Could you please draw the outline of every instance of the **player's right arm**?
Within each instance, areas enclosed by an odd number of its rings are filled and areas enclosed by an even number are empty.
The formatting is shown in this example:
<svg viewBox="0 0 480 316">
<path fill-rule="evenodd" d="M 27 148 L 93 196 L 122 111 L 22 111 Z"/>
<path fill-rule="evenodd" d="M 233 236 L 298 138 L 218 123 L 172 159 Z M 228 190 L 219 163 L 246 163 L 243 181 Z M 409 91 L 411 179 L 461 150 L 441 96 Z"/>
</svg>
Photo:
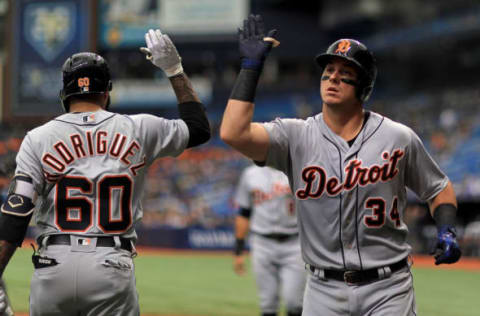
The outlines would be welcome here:
<svg viewBox="0 0 480 316">
<path fill-rule="evenodd" d="M 1 277 L 10 259 L 13 255 L 17 247 L 21 246 L 26 234 L 27 229 L 33 213 L 34 206 L 34 202 L 36 195 L 33 186 L 33 179 L 27 175 L 17 174 L 14 177 L 10 185 L 8 195 L 6 200 L 0 208 L 0 277 Z"/>
<path fill-rule="evenodd" d="M 233 99 L 229 99 L 223 118 L 220 129 L 220 138 L 226 143 L 254 161 L 266 161 L 269 143 L 269 136 L 262 124 L 252 122 L 252 118 L 254 109 L 254 104 L 252 103 Z"/>
<path fill-rule="evenodd" d="M 13 255 L 16 250 L 17 246 L 13 243 L 5 240 L 0 240 L 0 277 L 2 277 L 5 269 L 9 261 Z M 4 227 L 0 227 L 1 230 Z"/>
<path fill-rule="evenodd" d="M 269 136 L 263 125 L 256 123 L 252 123 L 252 119 L 254 111 L 254 99 L 257 85 L 265 59 L 274 44 L 278 45 L 278 42 L 272 37 L 276 34 L 276 30 L 270 30 L 266 36 L 262 18 L 258 15 L 251 15 L 243 22 L 243 29 L 239 29 L 239 48 L 241 56 L 241 70 L 237 78 L 226 108 L 220 128 L 220 136 L 223 141 L 253 160 L 258 161 L 265 161 L 267 156 L 269 141 Z"/>
<path fill-rule="evenodd" d="M 245 258 L 244 254 L 245 240 L 248 234 L 249 230 L 251 209 L 245 208 L 241 208 L 238 214 L 235 219 L 235 238 L 234 261 L 234 270 L 237 274 L 241 275 L 245 273 Z"/>
<path fill-rule="evenodd" d="M 1 277 L 10 259 L 13 255 L 17 247 L 21 246 L 26 234 L 29 223 L 33 214 L 35 201 L 38 195 L 38 189 L 41 185 L 39 179 L 43 177 L 42 169 L 35 153 L 35 142 L 28 133 L 22 142 L 19 152 L 16 157 L 16 166 L 15 174 L 10 183 L 6 200 L 0 208 L 0 277 Z M 28 173 L 23 171 L 28 169 Z"/>
<path fill-rule="evenodd" d="M 149 30 L 145 35 L 146 46 L 139 49 L 146 54 L 148 59 L 156 66 L 163 70 L 170 81 L 177 98 L 180 117 L 187 125 L 189 132 L 189 139 L 187 147 L 193 147 L 204 143 L 210 139 L 210 128 L 204 107 L 193 88 L 189 79 L 183 70 L 181 59 L 175 46 L 168 35 L 164 34 L 159 29 L 155 30 Z"/>
</svg>

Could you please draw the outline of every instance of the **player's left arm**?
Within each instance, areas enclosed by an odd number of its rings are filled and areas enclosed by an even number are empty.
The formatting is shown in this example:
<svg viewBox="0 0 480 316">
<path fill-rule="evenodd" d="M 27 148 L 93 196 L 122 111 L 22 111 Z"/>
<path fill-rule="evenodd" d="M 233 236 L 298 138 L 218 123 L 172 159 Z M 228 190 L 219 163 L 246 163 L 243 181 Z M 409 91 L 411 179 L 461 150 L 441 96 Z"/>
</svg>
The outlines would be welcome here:
<svg viewBox="0 0 480 316">
<path fill-rule="evenodd" d="M 142 47 L 141 50 L 153 64 L 163 70 L 169 79 L 177 98 L 180 117 L 186 124 L 189 130 L 189 141 L 187 147 L 193 147 L 207 142 L 210 138 L 210 126 L 205 111 L 204 107 L 193 88 L 188 77 L 184 72 L 180 57 L 176 48 L 168 35 L 162 33 L 158 28 L 157 30 L 150 30 L 145 34 L 145 38 L 147 47 Z"/>
<path fill-rule="evenodd" d="M 457 207 L 457 203 L 454 190 L 452 184 L 441 170 L 427 151 L 421 140 L 413 130 L 409 129 L 410 141 L 406 151 L 406 185 L 422 199 L 428 201 L 432 217 L 434 218 L 438 230 L 437 241 L 434 248 L 431 253 L 435 258 L 435 264 L 454 263 L 458 261 L 461 255 L 460 249 L 456 240 L 456 233 L 455 226 Z M 432 196 L 432 192 L 438 192 Z"/>
<path fill-rule="evenodd" d="M 429 201 L 430 210 L 438 229 L 437 240 L 435 247 L 431 252 L 434 256 L 436 265 L 445 263 L 449 264 L 457 262 L 461 256 L 461 251 L 457 242 L 456 237 L 457 233 L 455 227 L 457 208 L 457 202 L 452 183 L 449 181 L 446 187 L 439 193 Z"/>
<path fill-rule="evenodd" d="M 434 217 L 437 209 L 441 204 L 450 204 L 454 206 L 456 209 L 457 205 L 457 202 L 455 193 L 453 187 L 452 183 L 449 181 L 446 187 L 429 201 L 429 205 L 432 216 L 433 217 Z"/>
</svg>

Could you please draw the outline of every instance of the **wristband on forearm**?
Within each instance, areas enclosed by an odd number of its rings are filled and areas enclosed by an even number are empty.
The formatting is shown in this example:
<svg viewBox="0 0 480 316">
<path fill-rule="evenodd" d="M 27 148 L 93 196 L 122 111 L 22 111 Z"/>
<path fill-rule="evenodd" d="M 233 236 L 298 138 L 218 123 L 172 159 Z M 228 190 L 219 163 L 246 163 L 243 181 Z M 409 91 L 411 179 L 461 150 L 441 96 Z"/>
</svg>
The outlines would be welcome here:
<svg viewBox="0 0 480 316">
<path fill-rule="evenodd" d="M 452 204 L 448 204 L 444 203 L 446 204 L 441 204 L 436 207 L 433 214 L 433 217 L 436 223 L 437 228 L 440 230 L 442 227 L 447 226 L 455 226 L 457 208 Z"/>
<path fill-rule="evenodd" d="M 229 99 L 232 99 L 249 102 L 253 103 L 254 99 L 255 99 L 256 89 L 260 75 L 260 71 L 256 70 L 248 69 L 241 69 L 241 70 L 237 78 L 231 94 Z"/>
<path fill-rule="evenodd" d="M 243 58 L 241 62 L 241 68 L 244 69 L 250 69 L 255 70 L 261 72 L 261 71 L 263 68 L 263 60 L 257 60 L 245 58 Z"/>
<path fill-rule="evenodd" d="M 235 245 L 234 254 L 238 256 L 241 255 L 244 249 L 245 245 L 245 241 L 246 240 L 237 238 L 235 241 Z"/>
</svg>

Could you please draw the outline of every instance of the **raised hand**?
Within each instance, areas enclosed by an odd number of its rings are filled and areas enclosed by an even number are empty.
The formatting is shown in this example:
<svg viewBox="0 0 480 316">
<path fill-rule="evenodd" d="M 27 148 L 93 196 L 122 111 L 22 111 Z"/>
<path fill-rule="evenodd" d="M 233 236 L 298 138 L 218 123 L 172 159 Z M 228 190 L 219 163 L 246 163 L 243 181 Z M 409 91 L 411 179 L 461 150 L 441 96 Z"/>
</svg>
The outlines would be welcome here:
<svg viewBox="0 0 480 316">
<path fill-rule="evenodd" d="M 150 29 L 145 35 L 145 39 L 147 47 L 141 47 L 140 50 L 146 54 L 146 58 L 152 62 L 156 66 L 162 69 L 168 77 L 171 77 L 183 73 L 183 68 L 181 63 L 181 59 L 175 46 L 168 35 L 162 33 L 159 29 L 155 30 Z"/>
<path fill-rule="evenodd" d="M 275 48 L 279 43 L 274 37 L 277 32 L 276 28 L 271 30 L 266 34 L 263 20 L 261 16 L 250 14 L 248 18 L 243 21 L 243 29 L 238 29 L 239 37 L 239 49 L 242 61 L 242 68 L 253 69 L 258 70 L 262 69 L 264 60 L 265 60 L 273 45 Z"/>
</svg>

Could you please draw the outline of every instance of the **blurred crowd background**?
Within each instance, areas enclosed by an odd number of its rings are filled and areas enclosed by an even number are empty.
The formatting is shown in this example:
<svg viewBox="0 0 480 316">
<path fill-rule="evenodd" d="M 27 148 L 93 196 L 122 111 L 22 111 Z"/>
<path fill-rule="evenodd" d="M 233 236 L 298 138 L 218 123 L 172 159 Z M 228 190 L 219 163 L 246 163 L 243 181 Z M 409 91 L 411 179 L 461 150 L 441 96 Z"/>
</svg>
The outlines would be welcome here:
<svg viewBox="0 0 480 316">
<path fill-rule="evenodd" d="M 239 68 L 236 33 L 241 22 L 250 12 L 263 15 L 267 29 L 276 28 L 281 45 L 273 50 L 266 63 L 257 94 L 255 121 L 269 121 L 276 117 L 306 117 L 320 112 L 319 73 L 312 58 L 338 38 L 355 38 L 365 43 L 377 58 L 379 73 L 373 94 L 366 107 L 407 125 L 417 132 L 435 159 L 452 180 L 459 200 L 459 234 L 466 256 L 480 256 L 480 97 L 478 74 L 480 70 L 480 2 L 473 0 L 413 0 L 393 1 L 371 0 L 317 1 L 256 0 L 0 0 L 0 165 L 1 186 L 5 186 L 14 169 L 14 158 L 25 132 L 62 113 L 57 94 L 61 87 L 60 67 L 68 56 L 79 51 L 97 51 L 109 61 L 113 79 L 112 110 L 121 113 L 146 112 L 177 119 L 176 100 L 167 78 L 140 54 L 139 47 L 144 45 L 144 33 L 150 28 L 160 28 L 172 38 L 182 58 L 184 67 L 206 107 L 214 135 L 208 144 L 186 152 L 180 158 L 159 160 L 150 168 L 144 206 L 144 218 L 138 228 L 140 244 L 182 248 L 217 249 L 231 248 L 233 242 L 232 225 L 236 211 L 232 198 L 240 173 L 250 162 L 221 142 L 218 137 L 218 129 L 224 108 Z M 428 253 L 436 232 L 426 206 L 412 195 L 403 219 L 409 227 L 411 243 L 415 253 Z"/>
</svg>

